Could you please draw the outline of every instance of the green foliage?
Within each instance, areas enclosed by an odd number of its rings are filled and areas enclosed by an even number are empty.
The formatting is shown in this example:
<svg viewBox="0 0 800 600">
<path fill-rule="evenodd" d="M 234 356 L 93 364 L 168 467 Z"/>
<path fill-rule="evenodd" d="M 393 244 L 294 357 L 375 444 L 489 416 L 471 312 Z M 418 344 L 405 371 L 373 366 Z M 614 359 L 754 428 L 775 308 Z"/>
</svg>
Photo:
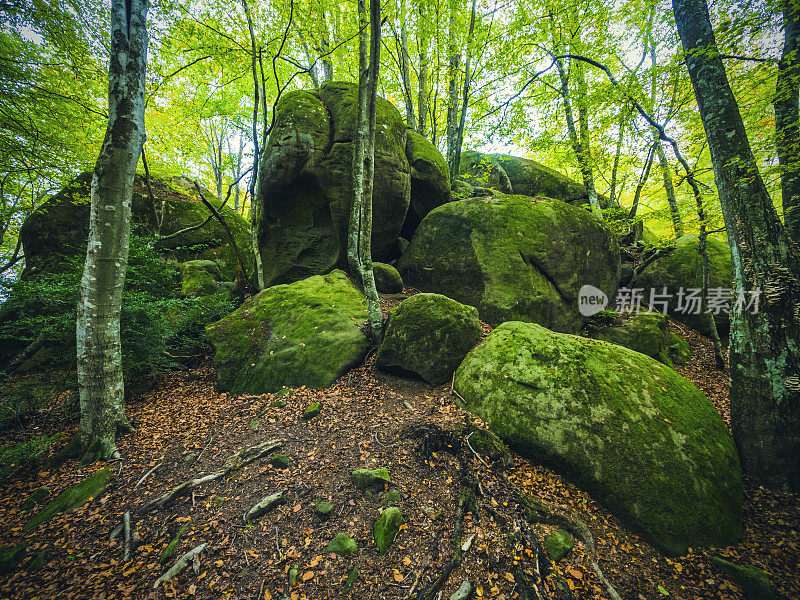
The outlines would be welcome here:
<svg viewBox="0 0 800 600">
<path fill-rule="evenodd" d="M 131 245 L 120 319 L 124 371 L 126 379 L 173 366 L 177 357 L 183 359 L 202 351 L 205 326 L 232 311 L 235 307 L 226 294 L 187 300 L 179 299 L 180 284 L 177 269 L 152 248 L 147 237 L 132 235 Z M 0 309 L 0 338 L 6 341 L 11 353 L 4 356 L 7 361 L 28 345 L 40 339 L 47 348 L 59 347 L 57 359 L 63 365 L 71 365 L 75 359 L 76 308 L 83 266 L 82 261 L 74 257 L 65 257 L 58 272 L 23 279 L 8 286 L 6 303 Z M 11 404 L 23 408 L 31 403 L 20 396 L 21 400 Z"/>
<path fill-rule="evenodd" d="M 18 442 L 10 442 L 0 446 L 0 482 L 5 481 L 22 469 L 31 465 L 46 455 L 53 437 L 49 437 L 45 435 L 38 435 L 24 441 Z"/>
</svg>

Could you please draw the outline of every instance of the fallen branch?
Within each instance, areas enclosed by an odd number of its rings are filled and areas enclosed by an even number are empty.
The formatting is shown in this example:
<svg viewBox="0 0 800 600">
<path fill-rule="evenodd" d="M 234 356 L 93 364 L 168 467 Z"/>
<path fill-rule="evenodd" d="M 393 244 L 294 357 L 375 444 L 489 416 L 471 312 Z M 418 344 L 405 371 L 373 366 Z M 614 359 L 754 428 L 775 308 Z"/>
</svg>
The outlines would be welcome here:
<svg viewBox="0 0 800 600">
<path fill-rule="evenodd" d="M 124 530 L 123 559 L 124 561 L 128 561 L 130 558 L 130 541 L 131 537 L 130 516 L 130 512 L 128 511 L 124 514 L 123 523 Z"/>
<path fill-rule="evenodd" d="M 144 482 L 146 478 L 150 476 L 153 472 L 163 465 L 163 463 L 159 463 L 152 468 L 143 476 L 137 482 L 133 488 L 134 491 L 140 484 Z"/>
<path fill-rule="evenodd" d="M 157 589 L 161 584 L 170 580 L 184 570 L 194 558 L 194 557 L 198 555 L 207 547 L 208 543 L 202 543 L 191 550 L 178 559 L 174 565 L 165 573 L 155 581 L 153 588 Z"/>
<path fill-rule="evenodd" d="M 270 440 L 256 446 L 239 451 L 227 459 L 222 469 L 208 475 L 186 481 L 160 497 L 148 503 L 136 511 L 137 513 L 146 512 L 152 509 L 162 509 L 171 504 L 177 499 L 187 495 L 196 488 L 202 485 L 219 479 L 265 456 L 283 445 L 281 440 Z"/>
</svg>

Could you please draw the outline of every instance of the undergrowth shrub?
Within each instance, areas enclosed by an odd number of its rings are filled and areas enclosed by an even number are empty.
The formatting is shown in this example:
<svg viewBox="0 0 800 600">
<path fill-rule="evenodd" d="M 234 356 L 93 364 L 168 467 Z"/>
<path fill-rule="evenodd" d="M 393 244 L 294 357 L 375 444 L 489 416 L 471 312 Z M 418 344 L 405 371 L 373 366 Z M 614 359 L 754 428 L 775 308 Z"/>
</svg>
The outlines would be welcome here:
<svg viewBox="0 0 800 600">
<path fill-rule="evenodd" d="M 177 359 L 185 359 L 200 352 L 204 345 L 204 326 L 232 311 L 236 306 L 223 294 L 198 299 L 184 300 L 180 298 L 180 277 L 177 269 L 152 248 L 148 238 L 134 233 L 132 237 L 120 318 L 124 376 L 128 379 L 174 366 Z M 39 275 L 11 283 L 6 291 L 7 300 L 0 309 L 0 358 L 0 368 L 28 345 L 38 340 L 47 348 L 58 348 L 49 363 L 71 367 L 75 362 L 76 308 L 84 261 L 77 257 L 64 257 L 58 272 Z"/>
<path fill-rule="evenodd" d="M 46 455 L 49 449 L 50 444 L 54 437 L 49 437 L 45 435 L 38 435 L 26 440 L 18 442 L 10 442 L 0 445 L 0 482 L 4 482 L 18 472 L 34 464 Z"/>
</svg>

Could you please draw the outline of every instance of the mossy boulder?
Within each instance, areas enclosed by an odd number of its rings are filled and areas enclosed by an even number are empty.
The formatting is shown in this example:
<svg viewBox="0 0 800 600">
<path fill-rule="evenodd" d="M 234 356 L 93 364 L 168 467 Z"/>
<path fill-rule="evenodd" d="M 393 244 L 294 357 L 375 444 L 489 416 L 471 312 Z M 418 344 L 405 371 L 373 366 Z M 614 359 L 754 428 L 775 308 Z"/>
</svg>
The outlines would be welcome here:
<svg viewBox="0 0 800 600">
<path fill-rule="evenodd" d="M 381 468 L 371 469 L 364 468 L 354 470 L 351 475 L 351 480 L 354 485 L 361 489 L 366 489 L 374 486 L 383 485 L 391 481 L 390 475 L 386 466 Z"/>
<path fill-rule="evenodd" d="M 663 287 L 669 296 L 668 313 L 671 317 L 688 325 L 704 335 L 710 335 L 710 331 L 705 307 L 685 311 L 679 310 L 678 297 L 679 291 L 697 290 L 698 298 L 702 289 L 702 257 L 698 251 L 699 243 L 699 235 L 687 234 L 676 240 L 675 248 L 646 267 L 640 274 L 635 284 L 635 288 L 645 288 L 645 298 L 649 298 L 650 290 L 659 295 L 663 294 Z M 715 238 L 707 238 L 707 250 L 709 258 L 709 289 L 711 294 L 715 288 L 731 289 L 733 285 L 733 276 L 730 249 L 726 243 Z M 729 330 L 730 322 L 729 314 L 722 311 L 713 316 L 720 336 L 726 336 Z"/>
<path fill-rule="evenodd" d="M 727 576 L 734 580 L 737 584 L 741 586 L 747 600 L 778 600 L 778 597 L 767 573 L 761 569 L 752 565 L 739 565 L 715 556 L 711 556 L 711 562 L 721 570 Z"/>
<path fill-rule="evenodd" d="M 502 154 L 490 154 L 491 158 L 498 163 L 507 175 L 514 193 L 529 196 L 541 196 L 558 199 L 571 204 L 583 204 L 588 203 L 588 197 L 583 185 L 561 173 L 542 164 L 530 159 Z"/>
<path fill-rule="evenodd" d="M 437 148 L 427 139 L 413 130 L 407 128 L 406 154 L 411 170 L 411 182 L 410 205 L 401 231 L 403 238 L 410 239 L 421 221 L 430 211 L 450 200 L 450 178 L 448 166 L 444 158 Z"/>
<path fill-rule="evenodd" d="M 24 558 L 27 546 L 27 542 L 23 542 L 17 545 L 9 547 L 0 547 L 0 575 L 4 575 L 13 571 Z"/>
<path fill-rule="evenodd" d="M 403 280 L 396 268 L 388 264 L 377 262 L 373 262 L 373 270 L 377 291 L 381 293 L 392 294 L 403 292 Z"/>
<path fill-rule="evenodd" d="M 619 248 L 613 235 L 601 221 L 585 210 L 554 199 L 535 199 L 525 196 L 501 195 L 497 197 L 472 197 L 448 203 L 435 209 L 426 216 L 397 265 L 406 285 L 428 292 L 439 293 L 478 309 L 481 319 L 493 325 L 509 320 L 536 322 L 554 330 L 569 332 L 577 332 L 584 321 L 577 307 L 579 290 L 585 284 L 594 285 L 611 298 L 616 290 L 619 271 Z"/>
<path fill-rule="evenodd" d="M 87 172 L 80 175 L 55 195 L 44 202 L 26 218 L 20 231 L 26 262 L 24 277 L 42 273 L 63 272 L 66 257 L 85 256 L 89 221 L 91 174 Z M 151 184 L 159 213 L 163 209 L 163 222 L 160 235 L 168 238 L 158 242 L 155 247 L 166 255 L 180 262 L 192 260 L 211 260 L 218 263 L 223 280 L 233 281 L 237 266 L 236 254 L 222 225 L 213 217 L 200 228 L 169 238 L 171 234 L 202 223 L 210 216 L 210 212 L 200 201 L 196 190 L 181 188 L 166 180 L 153 178 Z M 221 208 L 221 202 L 212 195 L 206 194 L 206 198 L 221 214 L 230 228 L 245 262 L 244 268 L 250 275 L 253 265 L 249 223 L 230 207 Z M 137 175 L 134 181 L 132 200 L 132 224 L 148 231 L 155 231 L 155 213 L 144 177 Z"/>
<path fill-rule="evenodd" d="M 214 362 L 216 367 L 218 388 L 223 391 L 257 394 L 275 392 L 284 387 L 326 387 L 346 371 L 362 361 L 370 344 L 361 327 L 367 318 L 365 299 L 342 271 L 334 271 L 324 276 L 314 276 L 294 283 L 274 286 L 264 290 L 246 302 L 234 312 L 206 328 L 207 335 L 215 350 Z"/>
<path fill-rule="evenodd" d="M 500 437 L 523 454 L 573 478 L 609 510 L 645 532 L 656 545 L 671 554 L 681 554 L 690 547 L 732 544 L 741 535 L 742 483 L 737 451 L 720 415 L 700 391 L 673 370 L 644 355 L 610 343 L 552 332 L 535 324 L 508 322 L 498 327 L 467 356 L 455 374 L 455 387 L 466 409 L 482 418 Z"/>
<path fill-rule="evenodd" d="M 570 533 L 563 529 L 558 529 L 544 538 L 544 546 L 553 562 L 558 562 L 571 551 L 574 545 L 573 539 Z"/>
<path fill-rule="evenodd" d="M 208 260 L 193 260 L 180 263 L 179 266 L 181 277 L 181 295 L 187 298 L 191 298 L 216 294 L 219 290 L 218 282 L 222 282 L 222 277 L 219 266 L 216 262 Z"/>
<path fill-rule="evenodd" d="M 382 511 L 373 528 L 374 540 L 379 554 L 383 554 L 391 545 L 400 528 L 404 520 L 401 510 L 395 506 L 390 506 Z"/>
<path fill-rule="evenodd" d="M 465 151 L 461 154 L 459 166 L 459 175 L 461 180 L 473 187 L 494 189 L 507 194 L 513 193 L 512 185 L 507 174 L 501 165 L 493 156 L 472 151 Z"/>
<path fill-rule="evenodd" d="M 330 502 L 324 501 L 317 501 L 314 506 L 314 512 L 319 518 L 323 520 L 327 520 L 330 516 L 333 510 L 333 506 Z"/>
<path fill-rule="evenodd" d="M 668 366 L 673 366 L 672 355 L 672 346 L 676 336 L 670 332 L 668 318 L 664 314 L 657 312 L 638 312 L 633 314 L 627 319 L 623 319 L 621 323 L 595 331 L 591 334 L 592 338 L 609 342 L 622 346 L 649 356 Z"/>
<path fill-rule="evenodd" d="M 455 370 L 469 351 L 480 340 L 481 331 L 477 310 L 473 307 L 464 305 L 440 294 L 421 293 L 404 300 L 399 306 L 391 311 L 386 322 L 383 339 L 376 355 L 376 366 L 381 369 L 416 375 L 436 386 L 450 380 Z"/>
<path fill-rule="evenodd" d="M 262 204 L 258 245 L 262 261 L 265 286 L 287 283 L 311 276 L 323 274 L 346 263 L 347 233 L 352 195 L 352 142 L 354 138 L 358 88 L 355 84 L 340 82 L 325 82 L 318 91 L 292 91 L 283 96 L 276 107 L 275 121 L 259 169 L 259 188 L 257 193 Z M 396 252 L 396 243 L 410 203 L 411 184 L 410 167 L 406 154 L 407 134 L 400 112 L 384 98 L 377 100 L 372 235 L 372 255 L 377 260 L 391 259 Z"/>
<path fill-rule="evenodd" d="M 30 530 L 47 521 L 57 514 L 64 512 L 70 512 L 82 506 L 88 501 L 101 495 L 114 475 L 109 466 L 97 471 L 80 482 L 66 489 L 50 502 L 38 513 L 23 526 L 23 530 Z"/>
<path fill-rule="evenodd" d="M 39 487 L 33 491 L 21 506 L 21 510 L 27 511 L 31 510 L 41 505 L 45 498 L 49 496 L 51 490 L 46 487 Z"/>
<path fill-rule="evenodd" d="M 334 553 L 343 556 L 348 556 L 354 554 L 357 550 L 358 547 L 356 541 L 344 532 L 338 532 L 331 542 L 329 542 L 323 550 L 324 553 Z"/>
</svg>

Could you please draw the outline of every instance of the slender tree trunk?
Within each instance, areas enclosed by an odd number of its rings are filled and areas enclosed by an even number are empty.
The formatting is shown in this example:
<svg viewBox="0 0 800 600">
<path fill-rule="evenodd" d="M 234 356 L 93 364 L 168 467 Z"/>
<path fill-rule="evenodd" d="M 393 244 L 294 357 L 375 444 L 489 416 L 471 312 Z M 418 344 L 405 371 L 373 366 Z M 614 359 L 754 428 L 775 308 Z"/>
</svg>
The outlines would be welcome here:
<svg viewBox="0 0 800 600">
<path fill-rule="evenodd" d="M 780 221 L 751 151 L 744 126 L 717 47 L 705 0 L 673 0 L 673 8 L 700 114 L 707 136 L 721 205 L 731 249 L 736 289 L 742 291 L 761 291 L 759 310 L 733 310 L 731 316 L 731 410 L 733 431 L 745 472 L 772 483 L 785 482 L 800 489 L 800 257 Z"/>
<path fill-rule="evenodd" d="M 625 126 L 631 115 L 630 108 L 627 103 L 620 111 L 620 115 L 618 127 L 618 135 L 615 147 L 615 153 L 612 171 L 609 199 L 609 206 L 619 206 L 617 192 L 617 181 L 619 169 L 619 163 L 621 156 L 622 145 L 624 137 Z"/>
<path fill-rule="evenodd" d="M 377 344 L 381 339 L 382 317 L 374 277 L 371 253 L 372 207 L 374 165 L 374 152 L 377 90 L 380 55 L 380 0 L 370 0 L 370 33 L 369 56 L 367 52 L 367 20 L 365 0 L 359 0 L 358 7 L 360 28 L 359 37 L 359 80 L 357 116 L 353 144 L 353 191 L 348 234 L 348 262 L 351 272 L 359 278 L 367 299 L 370 334 L 373 341 Z"/>
<path fill-rule="evenodd" d="M 557 60 L 556 64 L 561 82 L 561 92 L 567 124 L 568 132 L 572 146 L 578 162 L 587 195 L 594 213 L 602 218 L 598 200 L 594 186 L 593 175 L 585 154 L 582 140 L 579 136 L 575 123 L 574 115 L 570 95 L 569 78 L 561 60 Z"/>
<path fill-rule="evenodd" d="M 576 85 L 575 101 L 578 109 L 579 140 L 581 156 L 580 160 L 583 179 L 591 208 L 595 215 L 602 219 L 602 213 L 600 206 L 593 173 L 590 140 L 590 135 L 588 119 L 587 86 L 585 78 L 585 70 L 582 62 L 576 61 L 572 67 L 575 71 Z"/>
<path fill-rule="evenodd" d="M 646 158 L 641 175 L 640 175 L 635 192 L 634 199 L 628 215 L 628 220 L 633 220 L 636 216 L 642 191 L 645 184 L 649 177 L 653 160 L 653 148 L 651 147 Z"/>
<path fill-rule="evenodd" d="M 676 239 L 684 235 L 685 231 L 675 192 L 672 175 L 658 132 L 654 132 L 654 143 L 656 143 L 656 151 L 658 155 L 660 169 L 662 174 L 663 183 L 667 198 Z"/>
<path fill-rule="evenodd" d="M 252 126 L 252 138 L 254 146 L 253 164 L 249 187 L 250 207 L 251 240 L 255 265 L 255 280 L 256 290 L 264 289 L 264 279 L 263 266 L 259 247 L 260 235 L 261 205 L 256 193 L 260 156 L 258 122 L 258 115 L 261 87 L 258 66 L 258 52 L 253 22 L 247 0 L 241 0 L 247 21 L 251 44 L 251 67 L 254 89 L 254 96 Z"/>
<path fill-rule="evenodd" d="M 476 0 L 472 0 L 470 23 L 467 40 L 467 48 L 465 64 L 460 113 L 454 155 L 454 163 L 460 167 L 460 159 L 462 150 L 466 120 L 466 115 L 468 106 L 469 90 L 472 76 L 470 70 L 472 57 L 476 12 Z"/>
<path fill-rule="evenodd" d="M 413 93 L 409 68 L 410 56 L 408 46 L 408 39 L 406 23 L 407 17 L 406 0 L 399 0 L 400 44 L 401 73 L 404 95 L 404 101 L 406 109 L 406 126 L 412 129 L 417 129 L 416 116 L 413 103 Z"/>
<path fill-rule="evenodd" d="M 318 49 L 320 56 L 320 63 L 322 67 L 322 81 L 333 81 L 333 65 L 330 56 L 330 48 L 328 23 L 327 7 L 324 0 L 319 0 L 318 22 L 320 27 L 320 41 Z"/>
<path fill-rule="evenodd" d="M 146 29 L 148 0 L 113 0 L 111 10 L 111 47 L 109 71 L 109 115 L 106 135 L 97 160 L 92 180 L 89 237 L 77 311 L 77 364 L 81 418 L 79 436 L 85 459 L 105 459 L 118 456 L 115 440 L 118 431 L 131 430 L 125 415 L 120 329 L 121 301 L 129 248 L 132 188 L 136 169 L 144 139 L 144 96 L 148 37 Z"/>
<path fill-rule="evenodd" d="M 795 0 L 782 0 L 784 28 L 784 44 L 779 66 L 774 103 L 777 150 L 781 172 L 782 201 L 785 225 L 790 238 L 800 247 L 800 127 L 799 123 L 800 103 L 800 7 Z"/>
<path fill-rule="evenodd" d="M 427 125 L 428 95 L 427 84 L 429 64 L 428 43 L 429 43 L 428 26 L 425 22 L 424 5 L 424 0 L 418 0 L 418 13 L 419 11 L 418 26 L 419 61 L 418 92 L 418 111 L 417 128 L 419 134 L 423 136 L 427 136 Z"/>
<path fill-rule="evenodd" d="M 447 145 L 447 159 L 449 167 L 451 183 L 454 186 L 459 177 L 460 166 L 456 161 L 457 156 L 459 109 L 458 86 L 458 77 L 461 54 L 456 41 L 456 18 L 460 0 L 449 0 L 448 52 L 449 56 L 448 76 L 449 84 L 448 90 L 447 125 L 446 139 Z"/>
</svg>

